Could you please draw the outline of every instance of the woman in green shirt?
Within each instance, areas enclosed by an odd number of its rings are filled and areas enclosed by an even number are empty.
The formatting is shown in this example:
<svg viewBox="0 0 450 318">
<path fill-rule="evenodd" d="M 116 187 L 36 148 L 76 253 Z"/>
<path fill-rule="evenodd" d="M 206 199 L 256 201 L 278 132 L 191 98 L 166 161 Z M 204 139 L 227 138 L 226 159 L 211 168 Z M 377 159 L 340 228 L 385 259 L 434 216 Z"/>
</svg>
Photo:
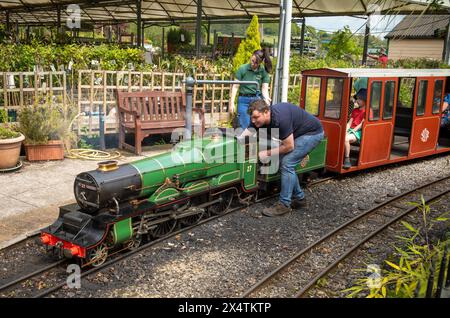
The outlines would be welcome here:
<svg viewBox="0 0 450 318">
<path fill-rule="evenodd" d="M 238 105 L 237 110 L 239 122 L 239 126 L 243 129 L 247 128 L 250 124 L 250 117 L 248 113 L 248 108 L 250 103 L 255 100 L 263 98 L 269 106 L 271 101 L 269 94 L 270 73 L 272 69 L 272 63 L 267 49 L 263 50 L 258 50 L 253 53 L 250 59 L 250 63 L 241 65 L 235 74 L 236 80 L 247 81 L 258 81 L 261 92 L 253 85 L 243 85 L 235 84 L 232 86 L 230 106 L 230 113 L 235 113 L 235 107 L 234 103 L 237 91 L 239 90 Z M 260 64 L 264 61 L 264 66 Z"/>
</svg>

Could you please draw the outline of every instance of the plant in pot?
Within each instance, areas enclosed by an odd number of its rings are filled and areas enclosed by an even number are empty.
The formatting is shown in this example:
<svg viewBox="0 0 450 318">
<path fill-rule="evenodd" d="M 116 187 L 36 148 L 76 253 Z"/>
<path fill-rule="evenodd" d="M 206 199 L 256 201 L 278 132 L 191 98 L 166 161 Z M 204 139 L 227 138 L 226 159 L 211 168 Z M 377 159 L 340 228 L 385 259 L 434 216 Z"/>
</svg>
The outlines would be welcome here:
<svg viewBox="0 0 450 318">
<path fill-rule="evenodd" d="M 24 135 L 19 132 L 12 126 L 6 123 L 0 123 L 0 169 L 5 170 L 10 169 L 15 167 L 19 161 L 20 151 L 22 142 L 25 138 Z"/>
<path fill-rule="evenodd" d="M 53 97 L 38 98 L 34 104 L 22 108 L 19 114 L 19 124 L 20 130 L 25 136 L 25 144 L 26 159 L 30 161 L 53 160 L 60 160 L 64 159 L 64 144 L 67 143 L 67 139 L 73 138 L 72 133 L 68 131 L 69 125 L 75 114 L 73 104 L 63 105 Z"/>
</svg>

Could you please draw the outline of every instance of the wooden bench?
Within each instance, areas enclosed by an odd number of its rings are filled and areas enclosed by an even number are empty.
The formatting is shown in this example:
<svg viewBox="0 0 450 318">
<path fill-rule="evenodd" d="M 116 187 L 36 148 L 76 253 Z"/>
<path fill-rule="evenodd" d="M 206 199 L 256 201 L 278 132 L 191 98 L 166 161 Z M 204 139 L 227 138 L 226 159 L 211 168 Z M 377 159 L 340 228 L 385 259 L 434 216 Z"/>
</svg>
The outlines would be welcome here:
<svg viewBox="0 0 450 318">
<path fill-rule="evenodd" d="M 129 92 L 117 91 L 118 110 L 119 120 L 119 148 L 132 151 L 139 155 L 142 153 L 142 142 L 145 137 L 154 134 L 170 133 L 177 128 L 185 128 L 186 111 L 185 94 L 181 91 L 174 92 L 170 91 L 153 91 Z M 130 145 L 125 142 L 125 134 L 130 132 L 134 133 L 135 139 L 135 146 Z M 193 112 L 197 112 L 200 115 L 202 135 L 204 131 L 204 120 L 203 111 L 200 109 L 193 108 Z"/>
</svg>

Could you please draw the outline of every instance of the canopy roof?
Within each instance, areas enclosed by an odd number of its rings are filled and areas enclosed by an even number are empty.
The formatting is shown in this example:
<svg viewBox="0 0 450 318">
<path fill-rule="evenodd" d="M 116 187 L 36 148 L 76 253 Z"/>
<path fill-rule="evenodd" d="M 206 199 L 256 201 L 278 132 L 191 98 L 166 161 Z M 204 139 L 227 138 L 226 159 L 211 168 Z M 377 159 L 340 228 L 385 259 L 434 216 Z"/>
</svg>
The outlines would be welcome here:
<svg viewBox="0 0 450 318">
<path fill-rule="evenodd" d="M 57 12 L 60 7 L 60 16 L 63 23 L 71 14 L 68 9 L 69 4 L 80 5 L 82 22 L 127 22 L 136 20 L 137 12 L 136 0 L 2 0 L 0 4 L 0 22 L 5 22 L 8 14 L 10 22 L 17 22 L 21 24 L 46 23 L 57 23 Z M 426 10 L 425 14 L 448 14 L 450 7 L 450 0 L 443 0 L 443 5 L 438 8 L 430 4 L 431 0 L 418 0 L 414 1 L 402 0 L 340 0 L 336 1 L 324 0 L 293 0 L 293 8 L 292 12 L 294 17 L 355 15 L 382 14 L 403 14 L 420 13 Z M 221 21 L 239 18 L 247 19 L 256 14 L 260 17 L 273 17 L 278 18 L 280 13 L 278 0 L 202 0 L 203 19 L 211 21 Z M 197 13 L 197 0 L 142 0 L 142 20 L 151 23 L 165 22 L 176 23 L 174 21 L 195 20 Z"/>
</svg>

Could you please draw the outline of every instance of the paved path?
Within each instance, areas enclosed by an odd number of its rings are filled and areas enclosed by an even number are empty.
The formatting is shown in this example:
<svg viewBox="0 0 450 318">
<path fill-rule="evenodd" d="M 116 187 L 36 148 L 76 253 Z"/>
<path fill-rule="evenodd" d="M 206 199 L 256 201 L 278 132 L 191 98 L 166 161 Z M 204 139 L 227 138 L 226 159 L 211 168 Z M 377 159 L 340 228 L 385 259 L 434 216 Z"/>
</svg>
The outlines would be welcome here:
<svg viewBox="0 0 450 318">
<path fill-rule="evenodd" d="M 98 162 L 78 159 L 63 159 L 65 160 L 32 163 L 25 161 L 22 168 L 17 172 L 5 174 L 0 174 L 0 249 L 16 238 L 24 236 L 46 226 L 54 221 L 58 215 L 58 207 L 75 201 L 73 194 L 73 185 L 76 175 L 84 171 L 96 169 Z M 170 150 L 171 144 L 144 148 L 143 156 L 136 156 L 124 151 L 122 157 L 118 159 L 119 163 L 124 163 L 152 156 Z"/>
</svg>

